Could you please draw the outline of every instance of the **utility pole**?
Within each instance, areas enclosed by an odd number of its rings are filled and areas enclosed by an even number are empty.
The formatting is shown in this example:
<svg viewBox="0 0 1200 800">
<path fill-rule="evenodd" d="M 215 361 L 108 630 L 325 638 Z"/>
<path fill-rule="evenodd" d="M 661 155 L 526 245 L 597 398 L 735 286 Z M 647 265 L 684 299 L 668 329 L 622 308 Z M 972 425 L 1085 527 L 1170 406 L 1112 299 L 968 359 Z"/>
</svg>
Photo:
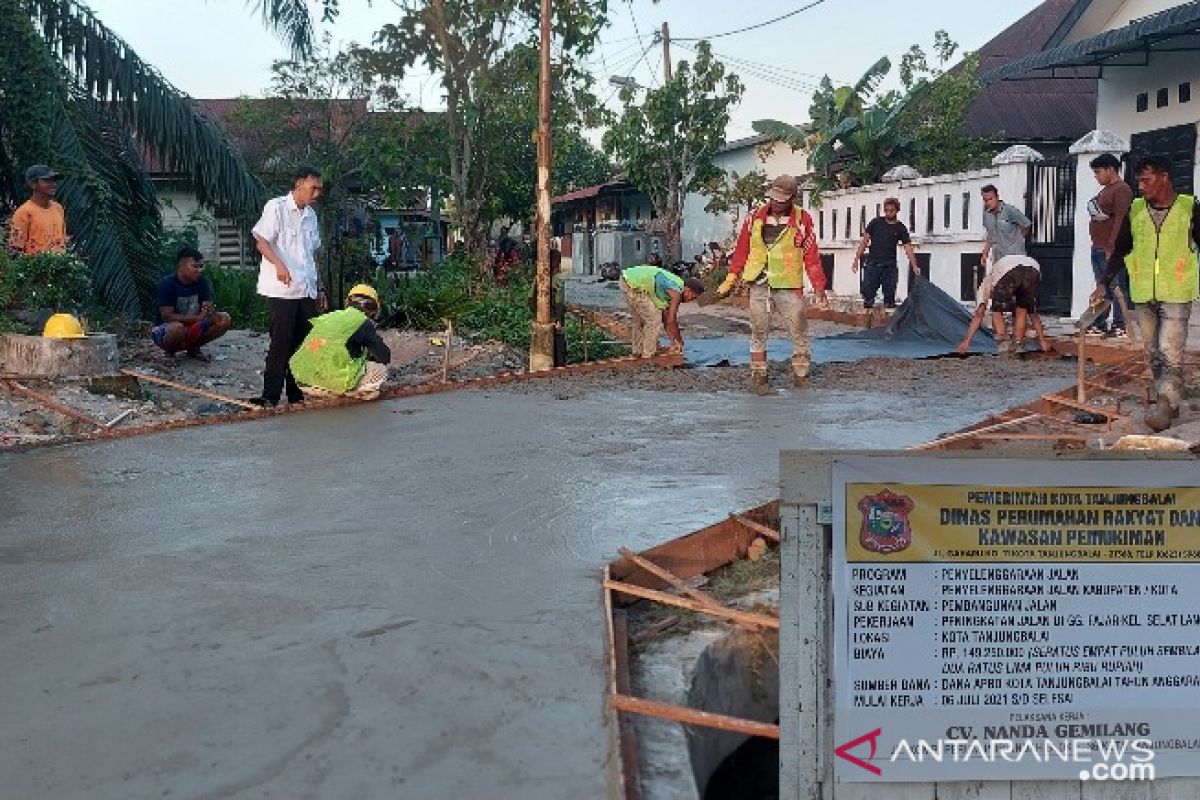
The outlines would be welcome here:
<svg viewBox="0 0 1200 800">
<path fill-rule="evenodd" d="M 537 240 L 536 281 L 536 317 L 532 324 L 530 354 L 530 372 L 550 370 L 554 365 L 554 329 L 551 321 L 550 298 L 550 217 L 551 213 L 549 182 L 551 159 L 550 124 L 551 42 L 551 0 L 541 0 L 540 65 L 539 97 L 540 107 L 537 143 L 537 210 L 535 223 Z"/>
<path fill-rule="evenodd" d="M 668 23 L 664 21 L 661 30 L 661 35 L 663 54 L 663 60 L 664 82 L 669 82 L 672 78 L 672 64 L 670 56 L 670 35 Z"/>
</svg>

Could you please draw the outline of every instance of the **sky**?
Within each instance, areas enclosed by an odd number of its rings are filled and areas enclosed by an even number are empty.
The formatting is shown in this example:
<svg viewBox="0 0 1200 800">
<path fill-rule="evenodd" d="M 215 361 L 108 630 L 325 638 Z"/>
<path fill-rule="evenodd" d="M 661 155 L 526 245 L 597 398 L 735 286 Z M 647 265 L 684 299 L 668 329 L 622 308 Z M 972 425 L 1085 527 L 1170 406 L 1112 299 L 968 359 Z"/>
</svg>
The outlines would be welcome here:
<svg viewBox="0 0 1200 800">
<path fill-rule="evenodd" d="M 936 30 L 944 29 L 966 50 L 976 49 L 1039 4 L 1038 0 L 1012 0 L 1002 3 L 915 0 L 888 3 L 881 0 L 820 0 L 816 5 L 789 18 L 752 31 L 710 39 L 715 53 L 742 78 L 747 90 L 726 131 L 730 140 L 752 135 L 751 122 L 764 118 L 804 121 L 814 86 L 826 73 L 837 83 L 851 83 L 882 55 L 893 61 L 893 86 L 900 55 L 916 42 L 929 50 Z M 284 47 L 262 24 L 245 0 L 85 0 L 99 18 L 178 88 L 196 98 L 261 96 L 269 86 L 271 61 L 288 56 Z M 611 24 L 588 63 L 598 80 L 599 96 L 617 111 L 616 87 L 608 83 L 611 76 L 628 77 L 647 87 L 662 83 L 662 48 L 651 44 L 653 34 L 665 21 L 671 30 L 673 62 L 692 58 L 693 38 L 706 37 L 759 23 L 800 8 L 813 1 L 793 0 L 769 6 L 718 0 L 609 0 Z M 329 29 L 335 43 L 368 43 L 377 28 L 399 17 L 392 0 L 341 0 L 342 13 Z M 439 82 L 426 72 L 406 79 L 404 86 L 411 104 L 432 110 L 442 106 Z"/>
</svg>

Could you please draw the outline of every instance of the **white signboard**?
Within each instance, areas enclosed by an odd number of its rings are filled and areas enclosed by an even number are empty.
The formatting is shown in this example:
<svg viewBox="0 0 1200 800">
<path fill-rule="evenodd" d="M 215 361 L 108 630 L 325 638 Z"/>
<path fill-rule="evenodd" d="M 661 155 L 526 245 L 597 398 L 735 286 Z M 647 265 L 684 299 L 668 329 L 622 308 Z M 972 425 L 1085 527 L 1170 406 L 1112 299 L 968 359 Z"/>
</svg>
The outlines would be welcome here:
<svg viewBox="0 0 1200 800">
<path fill-rule="evenodd" d="M 834 461 L 834 583 L 835 779 L 844 783 L 1000 779 L 1141 779 L 1200 775 L 1200 487 L 1181 485 L 1149 487 L 1156 464 L 1143 462 L 1042 462 L 866 458 Z"/>
</svg>

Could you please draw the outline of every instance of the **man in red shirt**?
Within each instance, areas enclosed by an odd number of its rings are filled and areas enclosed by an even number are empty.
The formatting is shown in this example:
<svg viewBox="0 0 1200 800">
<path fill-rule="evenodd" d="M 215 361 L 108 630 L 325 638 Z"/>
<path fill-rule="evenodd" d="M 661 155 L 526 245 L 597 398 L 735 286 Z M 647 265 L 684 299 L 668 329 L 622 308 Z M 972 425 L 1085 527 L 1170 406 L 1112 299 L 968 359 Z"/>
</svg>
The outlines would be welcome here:
<svg viewBox="0 0 1200 800">
<path fill-rule="evenodd" d="M 720 294 L 728 294 L 739 278 L 749 284 L 751 335 L 750 353 L 751 389 L 756 395 L 772 394 L 768 381 L 767 346 L 772 304 L 783 317 L 793 341 L 792 369 L 794 387 L 808 387 L 810 367 L 805 300 L 803 296 L 804 278 L 806 273 L 818 302 L 824 303 L 826 285 L 811 216 L 796 204 L 797 182 L 794 176 L 781 175 L 773 181 L 767 193 L 768 203 L 755 211 L 743 225 L 734 251 L 730 259 L 728 276 L 719 288 Z"/>
</svg>

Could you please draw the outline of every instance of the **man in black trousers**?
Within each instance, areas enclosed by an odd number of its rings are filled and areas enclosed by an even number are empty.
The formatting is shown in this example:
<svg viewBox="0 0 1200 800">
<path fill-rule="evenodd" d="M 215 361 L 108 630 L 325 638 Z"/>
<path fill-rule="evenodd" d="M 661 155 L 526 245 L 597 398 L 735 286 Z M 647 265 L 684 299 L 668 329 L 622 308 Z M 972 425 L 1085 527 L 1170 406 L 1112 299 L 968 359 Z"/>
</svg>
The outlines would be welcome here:
<svg viewBox="0 0 1200 800">
<path fill-rule="evenodd" d="M 257 290 L 268 302 L 270 342 L 264 369 L 262 396 L 255 401 L 265 406 L 277 406 L 285 390 L 289 404 L 302 403 L 304 397 L 289 368 L 288 361 L 310 330 L 310 319 L 327 310 L 328 303 L 324 290 L 320 289 L 315 254 L 321 243 L 317 218 L 313 205 L 323 192 L 321 173 L 310 167 L 302 167 L 295 173 L 293 189 L 288 193 L 268 201 L 260 219 L 252 230 L 258 250 L 262 257 Z"/>
</svg>

